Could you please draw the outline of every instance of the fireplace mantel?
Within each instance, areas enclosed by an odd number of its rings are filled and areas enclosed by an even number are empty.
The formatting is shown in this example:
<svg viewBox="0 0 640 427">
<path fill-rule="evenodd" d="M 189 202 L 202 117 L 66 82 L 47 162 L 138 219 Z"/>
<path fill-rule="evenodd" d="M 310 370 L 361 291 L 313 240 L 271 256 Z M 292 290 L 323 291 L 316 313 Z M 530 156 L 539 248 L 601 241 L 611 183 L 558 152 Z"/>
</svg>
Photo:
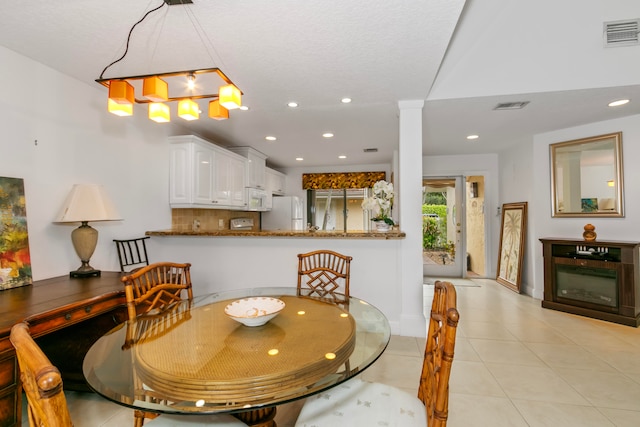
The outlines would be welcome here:
<svg viewBox="0 0 640 427">
<path fill-rule="evenodd" d="M 636 327 L 640 324 L 640 242 L 622 241 L 590 241 L 556 238 L 542 238 L 544 262 L 544 298 L 542 302 L 543 307 Z"/>
</svg>

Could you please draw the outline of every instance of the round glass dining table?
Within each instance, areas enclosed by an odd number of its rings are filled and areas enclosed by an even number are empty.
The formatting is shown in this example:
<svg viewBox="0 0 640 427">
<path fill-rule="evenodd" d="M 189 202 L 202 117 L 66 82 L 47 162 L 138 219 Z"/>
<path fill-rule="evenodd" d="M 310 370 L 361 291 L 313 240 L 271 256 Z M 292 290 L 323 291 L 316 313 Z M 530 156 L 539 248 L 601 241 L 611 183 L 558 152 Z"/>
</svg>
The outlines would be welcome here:
<svg viewBox="0 0 640 427">
<path fill-rule="evenodd" d="M 86 354 L 83 364 L 83 371 L 88 384 L 95 392 L 116 403 L 146 412 L 178 414 L 201 414 L 230 413 L 250 425 L 274 425 L 276 406 L 312 395 L 335 386 L 364 371 L 383 353 L 390 339 L 390 327 L 387 319 L 377 308 L 360 299 L 352 297 L 341 301 L 310 296 L 294 287 L 262 287 L 213 293 L 177 303 L 160 313 L 148 313 L 119 325 L 99 339 Z M 261 326 L 246 326 L 225 315 L 225 307 L 237 299 L 271 297 L 280 299 L 285 305 L 278 315 Z"/>
</svg>

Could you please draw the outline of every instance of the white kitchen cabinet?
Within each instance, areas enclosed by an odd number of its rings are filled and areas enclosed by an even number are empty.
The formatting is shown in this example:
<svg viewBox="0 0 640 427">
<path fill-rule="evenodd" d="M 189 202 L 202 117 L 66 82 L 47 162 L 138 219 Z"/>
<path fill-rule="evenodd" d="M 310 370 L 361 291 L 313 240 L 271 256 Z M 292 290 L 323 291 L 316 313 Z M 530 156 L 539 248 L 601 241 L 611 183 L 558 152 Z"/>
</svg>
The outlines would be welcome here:
<svg viewBox="0 0 640 427">
<path fill-rule="evenodd" d="M 275 195 L 285 195 L 286 187 L 286 175 L 276 170 L 270 168 L 266 168 L 266 177 L 267 193 Z"/>
<path fill-rule="evenodd" d="M 223 149 L 214 149 L 215 155 L 215 185 L 213 193 L 217 204 L 227 206 L 238 208 L 242 208 L 246 207 L 245 192 L 245 172 L 247 161 L 241 156 Z"/>
<path fill-rule="evenodd" d="M 240 155 L 231 152 L 194 136 L 178 136 L 168 138 L 171 145 L 170 152 L 170 205 L 175 208 L 182 208 L 197 207 L 201 208 L 242 209 L 246 208 L 245 192 L 246 180 L 246 159 Z"/>
<path fill-rule="evenodd" d="M 246 158 L 247 158 L 246 185 L 248 187 L 266 190 L 266 162 L 267 156 L 251 147 L 231 147 L 228 149 Z"/>
</svg>

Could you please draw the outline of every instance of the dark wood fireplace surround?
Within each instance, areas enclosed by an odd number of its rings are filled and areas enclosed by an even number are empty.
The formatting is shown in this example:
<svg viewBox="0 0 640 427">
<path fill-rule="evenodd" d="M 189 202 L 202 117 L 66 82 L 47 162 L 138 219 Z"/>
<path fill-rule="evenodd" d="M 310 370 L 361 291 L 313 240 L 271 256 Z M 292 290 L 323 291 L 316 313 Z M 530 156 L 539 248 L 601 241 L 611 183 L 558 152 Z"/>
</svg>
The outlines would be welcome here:
<svg viewBox="0 0 640 427">
<path fill-rule="evenodd" d="M 542 302 L 543 307 L 617 323 L 637 327 L 640 323 L 640 242 L 622 241 L 588 241 L 557 238 L 542 238 L 544 262 L 544 298 Z M 607 290 L 614 297 L 601 296 L 602 304 L 593 301 L 593 298 L 577 299 L 564 297 L 558 286 L 558 271 L 568 268 L 588 277 L 593 272 L 599 271 L 615 277 L 614 289 Z M 575 284 L 578 288 L 583 287 L 585 293 L 589 293 L 587 281 Z"/>
</svg>

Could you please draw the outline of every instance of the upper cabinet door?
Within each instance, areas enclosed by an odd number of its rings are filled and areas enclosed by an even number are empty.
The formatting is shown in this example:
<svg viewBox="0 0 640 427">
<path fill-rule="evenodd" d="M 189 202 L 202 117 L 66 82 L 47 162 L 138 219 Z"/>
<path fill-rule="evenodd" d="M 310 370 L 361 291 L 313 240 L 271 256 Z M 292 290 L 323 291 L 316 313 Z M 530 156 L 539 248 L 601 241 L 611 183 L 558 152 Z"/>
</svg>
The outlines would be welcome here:
<svg viewBox="0 0 640 427">
<path fill-rule="evenodd" d="M 205 147 L 196 146 L 194 150 L 194 156 L 193 160 L 194 170 L 194 176 L 193 181 L 194 185 L 193 198 L 193 203 L 209 205 L 216 202 L 213 191 L 216 177 L 214 174 L 214 161 L 215 155 L 213 150 Z"/>
<path fill-rule="evenodd" d="M 180 204 L 188 204 L 192 203 L 192 157 L 192 146 L 188 144 L 172 144 L 170 148 L 170 183 L 169 200 L 171 205 Z"/>
<path fill-rule="evenodd" d="M 286 175 L 276 170 L 270 168 L 266 168 L 266 177 L 267 193 L 274 195 L 284 195 L 286 191 Z"/>
<path fill-rule="evenodd" d="M 245 178 L 246 172 L 246 159 L 234 153 L 221 149 L 215 149 L 215 173 L 216 179 L 215 183 L 214 196 L 217 204 L 235 208 L 242 208 L 246 206 Z"/>
<path fill-rule="evenodd" d="M 251 188 L 266 189 L 266 162 L 267 156 L 260 152 L 250 147 L 231 147 L 228 149 L 248 159 L 247 168 L 247 181 L 246 186 Z"/>
</svg>

